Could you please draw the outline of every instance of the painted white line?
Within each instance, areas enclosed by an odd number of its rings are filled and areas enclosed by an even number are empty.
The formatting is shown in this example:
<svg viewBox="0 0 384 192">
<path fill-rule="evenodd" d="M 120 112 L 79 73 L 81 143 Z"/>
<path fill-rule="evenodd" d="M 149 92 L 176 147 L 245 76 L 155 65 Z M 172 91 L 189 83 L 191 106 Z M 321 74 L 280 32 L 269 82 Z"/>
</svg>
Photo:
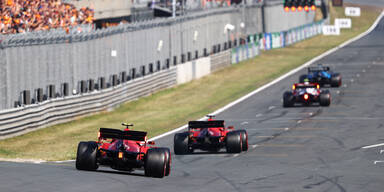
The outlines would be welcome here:
<svg viewBox="0 0 384 192">
<path fill-rule="evenodd" d="M 383 163 L 384 163 L 384 161 L 374 161 L 374 164 Z"/>
<path fill-rule="evenodd" d="M 249 123 L 245 121 L 246 122 L 242 122 L 241 125 L 245 125 L 249 124 Z"/>
<path fill-rule="evenodd" d="M 361 71 L 364 73 L 367 71 L 364 69 Z"/>
<path fill-rule="evenodd" d="M 380 150 L 380 154 L 382 154 L 384 151 L 384 150 Z"/>
<path fill-rule="evenodd" d="M 343 87 L 347 88 L 347 83 L 346 85 L 345 83 Z"/>
<path fill-rule="evenodd" d="M 301 120 L 299 120 L 298 119 L 297 124 L 299 124 L 303 121 Z"/>
<path fill-rule="evenodd" d="M 360 74 L 356 74 L 356 77 L 360 77 Z"/>
<path fill-rule="evenodd" d="M 239 154 L 234 154 L 233 157 L 235 157 L 239 156 Z"/>
<path fill-rule="evenodd" d="M 234 101 L 219 109 L 212 113 L 210 114 L 215 115 L 216 115 L 228 109 L 241 102 L 258 93 L 271 86 L 292 75 L 308 66 L 317 61 L 323 58 L 353 42 L 365 36 L 375 29 L 374 28 L 378 25 L 378 24 L 380 20 L 384 15 L 384 10 L 368 30 L 357 36 L 347 41 L 336 47 L 331 49 L 320 55 L 312 59 L 306 63 L 292 70 L 287 73 L 268 83 L 262 86 L 248 94 Z M 156 140 L 180 131 L 187 128 L 187 124 L 180 127 L 170 131 L 154 137 L 148 140 L 151 141 Z M 206 120 L 205 116 L 204 117 L 198 120 Z"/>
<path fill-rule="evenodd" d="M 340 91 L 339 90 L 335 93 L 340 94 Z"/>
<path fill-rule="evenodd" d="M 74 162 L 77 160 L 65 160 L 63 161 L 53 161 L 49 163 L 65 163 Z"/>
<path fill-rule="evenodd" d="M 267 108 L 269 109 L 267 110 L 271 110 L 277 107 L 274 106 L 271 106 Z"/>
<path fill-rule="evenodd" d="M 26 159 L 19 159 L 21 158 L 12 159 L 0 158 L 0 161 L 11 162 L 26 163 L 40 164 L 43 163 L 48 162 L 44 160 Z"/>
<path fill-rule="evenodd" d="M 354 79 L 349 80 L 352 82 L 354 82 Z"/>
<path fill-rule="evenodd" d="M 251 148 L 255 148 L 259 146 L 256 144 L 251 146 L 253 147 Z"/>
<path fill-rule="evenodd" d="M 379 143 L 381 144 L 376 144 L 362 147 L 362 149 L 366 149 L 373 148 L 377 147 L 384 146 L 384 143 Z"/>
<path fill-rule="evenodd" d="M 256 115 L 256 119 L 258 117 L 260 117 L 264 115 L 260 113 Z"/>
<path fill-rule="evenodd" d="M 291 129 L 287 127 L 288 128 L 283 129 L 286 131 L 289 131 Z"/>
</svg>

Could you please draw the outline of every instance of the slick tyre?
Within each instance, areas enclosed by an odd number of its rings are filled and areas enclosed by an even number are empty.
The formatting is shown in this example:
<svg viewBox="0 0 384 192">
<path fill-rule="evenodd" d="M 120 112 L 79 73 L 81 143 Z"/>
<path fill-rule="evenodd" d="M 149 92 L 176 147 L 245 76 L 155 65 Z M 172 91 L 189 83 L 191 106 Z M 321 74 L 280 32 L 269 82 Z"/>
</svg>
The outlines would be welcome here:
<svg viewBox="0 0 384 192">
<path fill-rule="evenodd" d="M 292 93 L 288 91 L 284 93 L 283 96 L 283 107 L 293 107 L 294 103 L 294 97 Z"/>
<path fill-rule="evenodd" d="M 242 151 L 247 151 L 248 149 L 248 135 L 246 131 L 247 130 L 238 130 L 239 133 L 240 131 L 242 143 Z"/>
<path fill-rule="evenodd" d="M 226 151 L 229 153 L 240 153 L 242 150 L 242 140 L 241 133 L 236 131 L 232 131 L 234 132 L 229 132 L 227 133 L 226 144 Z"/>
<path fill-rule="evenodd" d="M 163 178 L 166 174 L 167 165 L 166 160 L 167 162 L 166 155 L 167 151 L 163 148 L 149 148 L 146 155 L 144 171 L 146 176 L 150 177 Z"/>
<path fill-rule="evenodd" d="M 327 90 L 323 91 L 321 94 L 320 92 L 319 104 L 322 106 L 329 106 L 331 102 L 331 96 L 329 91 Z"/>
<path fill-rule="evenodd" d="M 188 143 L 188 133 L 186 132 L 182 133 L 176 133 L 174 137 L 174 153 L 177 155 L 181 155 L 190 153 Z"/>
<path fill-rule="evenodd" d="M 340 74 L 337 73 L 335 74 L 331 77 L 331 87 L 340 87 L 342 83 L 342 79 Z"/>
<path fill-rule="evenodd" d="M 97 169 L 98 168 L 97 159 L 97 148 L 98 146 L 96 142 L 91 141 L 89 142 L 80 142 L 78 145 L 76 160 L 76 169 L 81 170 L 85 170 L 92 171 Z"/>
<path fill-rule="evenodd" d="M 299 82 L 302 83 L 304 83 L 304 80 L 309 76 L 305 75 L 301 75 L 299 78 Z"/>
<path fill-rule="evenodd" d="M 170 174 L 171 170 L 171 156 L 170 149 L 168 148 L 161 148 L 164 150 L 165 154 L 166 161 L 165 162 L 166 167 L 165 170 L 165 176 L 168 176 Z"/>
</svg>

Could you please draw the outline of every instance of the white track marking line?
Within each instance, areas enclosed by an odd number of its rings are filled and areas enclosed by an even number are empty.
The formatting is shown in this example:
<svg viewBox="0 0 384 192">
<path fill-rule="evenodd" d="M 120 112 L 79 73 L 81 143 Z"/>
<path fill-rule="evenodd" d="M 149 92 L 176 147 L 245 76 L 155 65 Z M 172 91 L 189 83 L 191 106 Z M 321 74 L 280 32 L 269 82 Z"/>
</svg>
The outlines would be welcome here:
<svg viewBox="0 0 384 192">
<path fill-rule="evenodd" d="M 277 107 L 274 106 L 271 106 L 267 108 L 269 109 L 267 110 L 271 110 Z"/>
<path fill-rule="evenodd" d="M 250 124 L 246 121 L 245 121 L 241 123 L 241 125 L 245 125 Z"/>
<path fill-rule="evenodd" d="M 253 147 L 251 148 L 255 148 L 259 146 L 256 144 L 251 146 Z"/>
<path fill-rule="evenodd" d="M 256 119 L 258 117 L 260 117 L 264 115 L 260 113 L 256 115 Z"/>
<path fill-rule="evenodd" d="M 0 158 L 0 161 L 9 162 L 27 163 L 39 164 L 49 162 L 44 160 L 26 159 L 18 159 L 20 158 L 12 159 Z"/>
<path fill-rule="evenodd" d="M 374 161 L 374 163 L 375 165 L 379 163 L 384 163 L 384 161 Z"/>
<path fill-rule="evenodd" d="M 380 154 L 382 154 L 384 151 L 384 150 L 380 150 Z"/>
<path fill-rule="evenodd" d="M 384 143 L 382 143 L 378 144 L 370 145 L 362 147 L 362 149 L 366 149 L 373 148 L 377 147 L 384 146 Z"/>
</svg>

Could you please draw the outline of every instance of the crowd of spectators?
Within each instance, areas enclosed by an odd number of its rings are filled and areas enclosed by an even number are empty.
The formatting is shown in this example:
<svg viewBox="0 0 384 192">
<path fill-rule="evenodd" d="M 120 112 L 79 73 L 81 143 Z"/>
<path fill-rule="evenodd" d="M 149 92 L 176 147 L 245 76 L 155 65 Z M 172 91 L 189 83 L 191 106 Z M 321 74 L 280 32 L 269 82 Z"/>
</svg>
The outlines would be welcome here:
<svg viewBox="0 0 384 192">
<path fill-rule="evenodd" d="M 67 31 L 72 27 L 83 24 L 92 24 L 94 19 L 94 11 L 89 8 L 82 8 L 77 10 L 75 6 L 71 4 L 61 2 L 61 0 L 0 0 L 0 33 L 5 34 L 23 33 L 27 32 L 43 30 L 48 30 L 54 28 L 62 28 Z"/>
</svg>

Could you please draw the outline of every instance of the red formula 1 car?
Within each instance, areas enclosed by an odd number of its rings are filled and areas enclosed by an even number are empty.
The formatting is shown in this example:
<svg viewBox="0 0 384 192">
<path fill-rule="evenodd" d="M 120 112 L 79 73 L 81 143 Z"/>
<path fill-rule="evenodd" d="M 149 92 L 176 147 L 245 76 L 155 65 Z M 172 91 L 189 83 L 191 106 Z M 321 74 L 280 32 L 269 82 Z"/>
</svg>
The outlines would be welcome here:
<svg viewBox="0 0 384 192">
<path fill-rule="evenodd" d="M 188 125 L 188 130 L 189 131 L 175 134 L 174 139 L 174 151 L 176 155 L 192 153 L 194 149 L 198 149 L 207 151 L 216 152 L 225 147 L 227 152 L 232 153 L 238 153 L 248 150 L 248 136 L 246 130 L 234 130 L 233 126 L 226 127 L 225 129 L 224 120 L 217 120 L 211 119 L 215 116 L 207 116 L 210 118 L 206 121 L 190 121 Z"/>
<path fill-rule="evenodd" d="M 133 131 L 128 128 L 133 124 L 122 124 L 127 127 L 124 131 L 116 129 L 104 128 L 100 128 L 98 136 L 98 141 L 80 142 L 77 149 L 76 168 L 80 170 L 94 170 L 98 169 L 99 165 L 109 166 L 113 169 L 124 171 L 132 171 L 135 169 L 139 169 L 143 168 L 146 176 L 161 178 L 170 174 L 171 162 L 171 157 L 169 148 L 161 148 L 150 146 L 156 144 L 152 141 L 147 141 L 147 132 Z"/>
<path fill-rule="evenodd" d="M 317 83 L 312 83 L 306 82 L 304 83 L 297 83 L 292 86 L 292 91 L 286 91 L 283 96 L 283 107 L 293 107 L 296 103 L 300 103 L 305 105 L 309 105 L 313 103 L 319 103 L 319 105 L 324 106 L 329 106 L 331 102 L 331 96 L 329 91 L 327 90 L 320 90 L 320 85 Z"/>
</svg>

